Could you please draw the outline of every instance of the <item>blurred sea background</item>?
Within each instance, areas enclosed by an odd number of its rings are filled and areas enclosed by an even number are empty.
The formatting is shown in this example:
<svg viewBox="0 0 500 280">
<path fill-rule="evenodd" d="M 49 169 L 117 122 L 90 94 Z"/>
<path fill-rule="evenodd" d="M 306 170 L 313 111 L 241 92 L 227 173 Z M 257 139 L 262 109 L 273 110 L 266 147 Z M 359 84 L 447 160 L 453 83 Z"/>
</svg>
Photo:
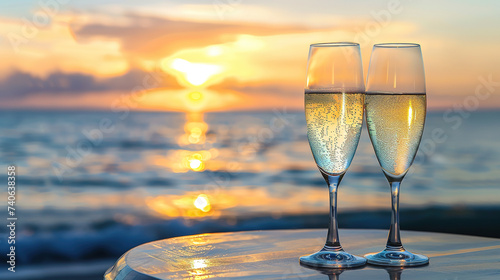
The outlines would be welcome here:
<svg viewBox="0 0 500 280">
<path fill-rule="evenodd" d="M 37 278 L 63 279 L 69 275 L 75 279 L 96 279 L 118 257 L 132 247 L 149 241 L 183 235 L 211 232 L 270 229 L 323 228 L 327 227 L 328 195 L 326 185 L 315 165 L 307 142 L 304 113 L 279 107 L 269 112 L 182 113 L 132 112 L 125 114 L 96 111 L 1 111 L 0 116 L 2 166 L 16 164 L 18 177 L 17 212 L 19 218 L 17 239 L 19 273 L 10 279 Z M 474 111 L 466 118 L 458 118 L 459 114 L 432 110 L 427 116 L 425 131 L 419 153 L 402 186 L 401 201 L 401 226 L 403 230 L 433 231 L 499 237 L 500 198 L 500 150 L 498 122 L 500 111 Z M 340 228 L 371 228 L 388 229 L 390 221 L 390 200 L 388 184 L 377 162 L 365 128 L 354 159 L 341 185 L 339 196 Z M 5 264 L 8 245 L 4 241 L 0 245 L 0 259 Z M 8 233 L 6 227 L 0 227 L 0 239 L 6 240 Z M 7 196 L 2 193 L 2 202 Z"/>
</svg>

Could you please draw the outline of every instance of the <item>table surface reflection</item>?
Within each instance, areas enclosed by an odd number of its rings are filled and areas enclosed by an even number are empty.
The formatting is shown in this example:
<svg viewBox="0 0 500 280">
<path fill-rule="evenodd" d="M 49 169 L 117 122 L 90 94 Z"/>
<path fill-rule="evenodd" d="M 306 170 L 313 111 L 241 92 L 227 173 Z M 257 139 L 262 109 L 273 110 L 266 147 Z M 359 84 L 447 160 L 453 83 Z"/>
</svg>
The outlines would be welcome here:
<svg viewBox="0 0 500 280">
<path fill-rule="evenodd" d="M 430 264 L 422 267 L 408 268 L 386 268 L 367 265 L 358 269 L 320 271 L 301 266 L 298 260 L 299 256 L 311 253 L 321 248 L 325 240 L 326 230 L 278 230 L 274 231 L 254 231 L 208 234 L 180 237 L 156 241 L 138 246 L 125 253 L 105 274 L 104 280 L 161 279 L 339 279 L 423 279 L 428 280 L 437 279 L 441 280 L 470 279 L 500 279 L 500 239 L 437 233 L 402 231 L 403 242 L 408 250 L 424 254 L 430 257 Z M 387 231 L 379 230 L 340 230 L 341 241 L 345 249 L 351 253 L 360 255 L 381 250 L 386 241 Z"/>
</svg>

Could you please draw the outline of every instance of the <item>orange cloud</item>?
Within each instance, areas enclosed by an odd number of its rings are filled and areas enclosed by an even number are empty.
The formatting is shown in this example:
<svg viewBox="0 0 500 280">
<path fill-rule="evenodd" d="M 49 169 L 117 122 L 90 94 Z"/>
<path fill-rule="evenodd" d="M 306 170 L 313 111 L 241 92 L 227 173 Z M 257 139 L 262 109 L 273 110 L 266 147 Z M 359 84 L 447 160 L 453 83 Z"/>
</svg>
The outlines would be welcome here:
<svg viewBox="0 0 500 280">
<path fill-rule="evenodd" d="M 240 34 L 249 34 L 257 36 L 267 36 L 271 35 L 304 32 L 308 31 L 308 28 L 299 26 L 252 24 L 232 22 L 211 22 L 180 20 L 131 14 L 127 16 L 132 23 L 128 25 L 90 24 L 79 27 L 74 31 L 76 36 L 83 40 L 91 38 L 99 38 L 118 39 L 121 43 L 122 50 L 127 53 L 133 55 L 137 55 L 146 59 L 153 59 L 170 55 L 179 50 L 202 47 L 231 41 L 235 41 Z"/>
<path fill-rule="evenodd" d="M 165 81 L 149 89 L 136 109 L 209 111 L 269 109 L 285 104 L 291 108 L 301 109 L 308 48 L 310 43 L 325 41 L 350 41 L 363 39 L 362 54 L 366 73 L 373 42 L 414 41 L 422 43 L 430 108 L 444 108 L 461 102 L 468 95 L 473 94 L 481 76 L 493 75 L 493 80 L 498 80 L 498 58 L 491 56 L 498 44 L 498 40 L 491 40 L 483 44 L 463 46 L 462 38 L 452 34 L 448 37 L 434 33 L 419 22 L 397 20 L 395 16 L 387 26 L 378 26 L 377 32 L 366 32 L 365 25 L 376 22 L 371 17 L 337 17 L 329 21 L 323 16 L 318 17 L 323 24 L 311 24 L 311 19 L 301 20 L 289 14 L 277 13 L 278 19 L 266 20 L 260 14 L 258 23 L 249 23 L 250 14 L 238 19 L 230 15 L 231 21 L 213 19 L 214 15 L 199 7 L 194 14 L 183 5 L 180 13 L 170 13 L 168 18 L 158 15 L 118 12 L 62 12 L 54 16 L 51 24 L 41 30 L 14 55 L 11 47 L 7 44 L 0 46 L 0 54 L 4 59 L 1 66 L 0 98 L 8 100 L 0 106 L 38 106 L 36 100 L 40 99 L 40 106 L 54 106 L 65 99 L 99 92 L 108 95 L 131 95 L 135 84 L 141 86 L 142 81 L 127 76 L 134 71 L 163 71 Z M 0 31 L 4 34 L 19 31 L 23 24 L 21 20 L 0 18 Z M 207 97 L 196 104 L 185 103 L 184 96 L 196 90 Z M 496 107 L 500 105 L 496 94 L 480 107 Z M 63 106 L 99 106 L 96 101 L 86 103 L 69 103 Z M 256 13 L 259 7 L 255 6 L 251 9 L 243 5 L 238 13 Z M 27 73 L 26 80 L 11 80 L 18 73 Z M 71 83 L 77 77 L 89 79 L 84 83 Z M 206 15 L 199 17 L 193 16 L 203 10 Z M 73 75 L 55 79 L 58 74 Z"/>
</svg>

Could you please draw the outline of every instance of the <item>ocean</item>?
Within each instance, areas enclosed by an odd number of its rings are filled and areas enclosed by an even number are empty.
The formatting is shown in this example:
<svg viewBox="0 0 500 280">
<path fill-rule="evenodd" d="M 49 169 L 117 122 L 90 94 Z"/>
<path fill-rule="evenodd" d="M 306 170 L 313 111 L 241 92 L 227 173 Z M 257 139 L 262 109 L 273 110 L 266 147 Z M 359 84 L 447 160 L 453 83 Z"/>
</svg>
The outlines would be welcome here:
<svg viewBox="0 0 500 280">
<path fill-rule="evenodd" d="M 308 145 L 303 112 L 289 111 L 284 107 L 267 112 L 182 113 L 162 112 L 41 111 L 0 111 L 0 160 L 5 168 L 0 180 L 7 183 L 7 166 L 15 164 L 17 173 L 16 214 L 18 218 L 16 232 L 17 257 L 19 272 L 13 279 L 65 279 L 62 275 L 90 275 L 86 279 L 97 279 L 113 261 L 130 248 L 149 241 L 176 236 L 209 232 L 267 229 L 320 228 L 327 226 L 328 192 L 325 183 L 315 165 Z M 423 139 L 416 159 L 401 187 L 401 226 L 403 230 L 422 230 L 500 237 L 500 111 L 476 111 L 466 115 L 443 111 L 428 112 Z M 390 204 L 389 187 L 375 156 L 365 126 L 355 157 L 339 188 L 339 222 L 341 228 L 388 228 L 390 221 Z M 5 189 L 0 195 L 1 215 L 6 221 L 7 194 Z M 5 264 L 9 244 L 0 242 L 0 261 Z M 7 240 L 9 230 L 4 225 L 0 230 L 0 240 Z"/>
</svg>

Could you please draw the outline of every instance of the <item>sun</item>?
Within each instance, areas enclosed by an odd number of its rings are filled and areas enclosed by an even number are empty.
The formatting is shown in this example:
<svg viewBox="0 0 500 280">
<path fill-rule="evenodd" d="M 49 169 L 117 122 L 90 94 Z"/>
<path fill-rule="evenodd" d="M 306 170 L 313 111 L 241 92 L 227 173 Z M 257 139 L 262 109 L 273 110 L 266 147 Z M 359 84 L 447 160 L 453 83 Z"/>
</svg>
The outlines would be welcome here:
<svg viewBox="0 0 500 280">
<path fill-rule="evenodd" d="M 184 77 L 187 82 L 194 86 L 198 86 L 202 85 L 208 81 L 211 77 L 222 72 L 223 68 L 222 66 L 212 64 L 200 63 L 193 63 L 186 60 L 180 58 L 176 58 L 170 62 L 170 68 L 182 73 Z"/>
</svg>

